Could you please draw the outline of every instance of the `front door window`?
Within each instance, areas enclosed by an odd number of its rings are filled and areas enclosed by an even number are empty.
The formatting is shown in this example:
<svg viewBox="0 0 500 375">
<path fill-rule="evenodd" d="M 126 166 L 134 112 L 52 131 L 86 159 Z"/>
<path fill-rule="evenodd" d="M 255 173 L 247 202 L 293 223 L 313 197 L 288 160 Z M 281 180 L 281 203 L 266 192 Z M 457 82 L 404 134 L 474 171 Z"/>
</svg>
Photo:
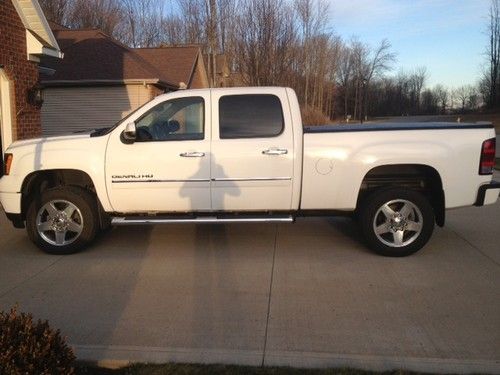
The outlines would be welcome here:
<svg viewBox="0 0 500 375">
<path fill-rule="evenodd" d="M 188 97 L 169 100 L 156 105 L 143 115 L 140 119 L 136 121 L 137 137 L 137 141 L 161 141 L 184 140 L 200 140 L 204 139 L 204 100 L 200 97 Z"/>
</svg>

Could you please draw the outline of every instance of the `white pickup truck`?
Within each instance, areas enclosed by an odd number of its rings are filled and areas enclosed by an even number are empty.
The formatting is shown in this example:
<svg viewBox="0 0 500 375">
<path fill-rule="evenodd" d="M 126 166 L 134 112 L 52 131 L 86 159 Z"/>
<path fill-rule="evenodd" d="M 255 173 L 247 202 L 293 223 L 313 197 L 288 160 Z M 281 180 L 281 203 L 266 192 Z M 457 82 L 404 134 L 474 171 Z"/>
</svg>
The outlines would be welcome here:
<svg viewBox="0 0 500 375">
<path fill-rule="evenodd" d="M 94 130 L 86 133 L 14 142 L 6 151 L 3 176 L 0 180 L 0 200 L 7 215 L 16 228 L 26 227 L 30 239 L 46 252 L 60 254 L 76 252 L 91 242 L 101 230 L 110 225 L 181 223 L 272 222 L 293 222 L 296 217 L 347 214 L 356 217 L 369 247 L 384 256 L 406 256 L 422 248 L 430 238 L 435 224 L 445 225 L 445 209 L 473 205 L 480 206 L 494 203 L 499 198 L 500 184 L 492 181 L 495 152 L 495 133 L 492 124 L 436 123 L 404 124 L 340 125 L 303 128 L 297 97 L 291 88 L 230 88 L 177 91 L 159 96 L 135 111 L 111 128 Z"/>
</svg>

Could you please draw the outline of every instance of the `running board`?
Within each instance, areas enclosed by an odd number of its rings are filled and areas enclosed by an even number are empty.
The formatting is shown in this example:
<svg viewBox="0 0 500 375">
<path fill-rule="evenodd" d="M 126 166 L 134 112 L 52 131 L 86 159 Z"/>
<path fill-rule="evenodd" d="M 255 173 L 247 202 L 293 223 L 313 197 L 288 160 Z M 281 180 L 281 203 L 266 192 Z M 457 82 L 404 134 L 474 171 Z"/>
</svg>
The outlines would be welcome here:
<svg viewBox="0 0 500 375">
<path fill-rule="evenodd" d="M 111 221 L 112 225 L 122 226 L 123 225 L 149 225 L 164 224 L 187 223 L 196 223 L 194 224 L 210 223 L 214 224 L 221 223 L 244 223 L 285 222 L 290 223 L 294 221 L 293 216 L 290 215 L 286 216 L 273 216 L 265 217 L 267 216 L 257 217 L 256 216 L 250 217 L 224 217 L 211 216 L 189 217 L 148 216 L 118 217 L 113 217 Z"/>
</svg>

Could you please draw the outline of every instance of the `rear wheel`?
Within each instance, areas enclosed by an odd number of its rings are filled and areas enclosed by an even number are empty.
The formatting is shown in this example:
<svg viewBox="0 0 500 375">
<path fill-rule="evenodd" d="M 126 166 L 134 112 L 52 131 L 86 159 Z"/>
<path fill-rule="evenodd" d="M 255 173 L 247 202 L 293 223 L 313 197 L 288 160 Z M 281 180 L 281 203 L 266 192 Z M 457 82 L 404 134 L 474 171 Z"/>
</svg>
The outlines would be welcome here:
<svg viewBox="0 0 500 375">
<path fill-rule="evenodd" d="M 48 253 L 61 255 L 74 253 L 84 248 L 95 238 L 99 227 L 96 203 L 95 198 L 86 190 L 75 187 L 57 187 L 43 192 L 31 202 L 26 215 L 27 231 L 30 238 L 38 247 Z"/>
<path fill-rule="evenodd" d="M 433 209 L 425 196 L 416 191 L 393 188 L 376 191 L 367 197 L 360 213 L 361 225 L 364 236 L 370 248 L 380 254 L 385 256 L 400 257 L 410 255 L 421 249 L 429 240 L 433 232 L 435 219 Z"/>
</svg>

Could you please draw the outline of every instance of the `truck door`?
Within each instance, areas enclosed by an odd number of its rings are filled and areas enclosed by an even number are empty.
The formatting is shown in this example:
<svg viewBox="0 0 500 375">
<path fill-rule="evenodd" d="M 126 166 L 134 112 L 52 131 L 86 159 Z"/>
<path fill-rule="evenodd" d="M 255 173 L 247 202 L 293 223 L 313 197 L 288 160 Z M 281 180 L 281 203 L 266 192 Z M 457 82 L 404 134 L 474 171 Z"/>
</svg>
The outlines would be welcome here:
<svg viewBox="0 0 500 375">
<path fill-rule="evenodd" d="M 135 122 L 137 140 L 131 145 L 124 141 L 122 134 L 125 123 L 110 135 L 106 156 L 106 180 L 109 197 L 113 209 L 117 212 L 129 213 L 134 212 L 160 212 L 207 211 L 211 210 L 210 191 L 210 91 L 200 92 L 179 91 L 160 102 L 156 102 L 130 118 L 126 123 Z"/>
<path fill-rule="evenodd" d="M 293 132 L 285 89 L 274 89 L 216 90 L 212 92 L 212 149 L 211 172 L 212 187 L 211 191 L 213 211 L 254 211 L 291 210 L 293 167 Z"/>
</svg>

